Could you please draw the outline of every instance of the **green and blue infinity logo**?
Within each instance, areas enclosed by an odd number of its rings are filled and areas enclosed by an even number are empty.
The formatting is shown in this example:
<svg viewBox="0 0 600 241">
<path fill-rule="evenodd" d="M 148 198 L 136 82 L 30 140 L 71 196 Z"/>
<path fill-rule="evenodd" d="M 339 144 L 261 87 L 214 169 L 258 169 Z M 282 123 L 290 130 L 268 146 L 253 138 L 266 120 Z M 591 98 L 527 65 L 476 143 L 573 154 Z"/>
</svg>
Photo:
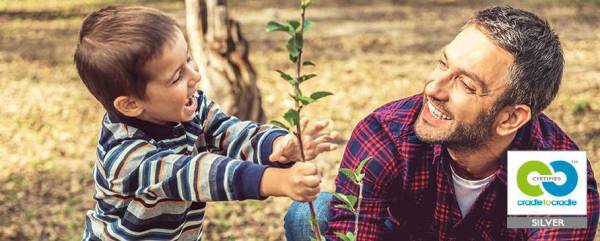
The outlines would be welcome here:
<svg viewBox="0 0 600 241">
<path fill-rule="evenodd" d="M 535 197 L 540 196 L 544 194 L 544 190 L 551 195 L 561 197 L 570 194 L 575 188 L 577 186 L 578 178 L 576 170 L 572 164 L 563 160 L 557 160 L 550 162 L 550 167 L 541 161 L 531 160 L 526 162 L 518 169 L 517 176 L 517 184 L 519 188 L 524 194 Z M 541 187 L 537 184 L 532 185 L 527 179 L 530 173 L 536 172 L 538 175 L 533 176 L 533 181 L 541 183 Z M 563 173 L 566 179 L 562 185 L 557 185 L 556 182 L 562 182 L 561 176 L 555 175 L 558 173 Z"/>
</svg>

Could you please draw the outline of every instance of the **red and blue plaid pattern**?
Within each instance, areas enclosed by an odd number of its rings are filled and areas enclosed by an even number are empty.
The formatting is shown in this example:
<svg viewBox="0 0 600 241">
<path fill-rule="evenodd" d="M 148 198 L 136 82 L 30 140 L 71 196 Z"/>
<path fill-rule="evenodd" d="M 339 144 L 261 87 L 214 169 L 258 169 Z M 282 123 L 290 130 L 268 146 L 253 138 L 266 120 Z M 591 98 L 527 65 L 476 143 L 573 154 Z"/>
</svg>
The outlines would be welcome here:
<svg viewBox="0 0 600 241">
<path fill-rule="evenodd" d="M 424 143 L 417 139 L 413 127 L 422 106 L 423 95 L 416 95 L 411 97 L 392 102 L 378 109 L 361 121 L 356 127 L 347 145 L 341 166 L 353 169 L 366 157 L 373 157 L 363 170 L 366 174 L 359 223 L 359 235 L 357 240 L 371 241 L 380 240 L 593 240 L 598 222 L 599 210 L 597 186 L 588 160 L 588 189 L 587 193 L 588 227 L 584 229 L 506 229 L 507 216 L 506 153 L 499 159 L 500 166 L 494 177 L 482 192 L 469 213 L 463 218 L 454 193 L 449 165 L 450 158 L 444 145 Z M 530 122 L 520 129 L 508 150 L 577 150 L 575 143 L 553 122 L 544 113 L 534 117 Z M 354 216 L 350 212 L 334 208 L 340 201 L 333 199 L 330 205 L 328 240 L 336 240 L 335 232 L 354 232 Z M 342 175 L 338 175 L 336 182 L 336 192 L 358 196 L 359 187 Z"/>
</svg>

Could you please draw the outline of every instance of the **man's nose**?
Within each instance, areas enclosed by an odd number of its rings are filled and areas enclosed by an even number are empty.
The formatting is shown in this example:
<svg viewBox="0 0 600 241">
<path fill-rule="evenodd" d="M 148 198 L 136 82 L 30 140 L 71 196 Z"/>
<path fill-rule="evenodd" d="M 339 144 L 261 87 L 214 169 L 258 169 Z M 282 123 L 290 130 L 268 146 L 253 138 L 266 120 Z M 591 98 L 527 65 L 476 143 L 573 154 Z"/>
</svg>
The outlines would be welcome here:
<svg viewBox="0 0 600 241">
<path fill-rule="evenodd" d="M 425 94 L 441 101 L 447 101 L 449 98 L 449 94 L 451 86 L 453 75 L 448 71 L 436 71 L 439 73 L 433 73 L 429 78 L 426 83 L 425 90 Z"/>
</svg>

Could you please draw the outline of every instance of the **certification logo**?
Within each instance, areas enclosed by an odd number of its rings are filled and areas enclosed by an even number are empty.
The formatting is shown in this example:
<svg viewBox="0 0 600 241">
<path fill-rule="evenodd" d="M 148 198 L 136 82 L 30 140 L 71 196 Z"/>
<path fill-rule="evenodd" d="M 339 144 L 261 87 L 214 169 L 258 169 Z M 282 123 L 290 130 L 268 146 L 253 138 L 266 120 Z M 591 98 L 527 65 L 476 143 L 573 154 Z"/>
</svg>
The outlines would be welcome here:
<svg viewBox="0 0 600 241">
<path fill-rule="evenodd" d="M 507 182 L 508 228 L 577 228 L 586 227 L 586 210 L 587 206 L 586 191 L 587 187 L 586 168 L 587 159 L 584 151 L 508 151 L 507 160 Z"/>
</svg>

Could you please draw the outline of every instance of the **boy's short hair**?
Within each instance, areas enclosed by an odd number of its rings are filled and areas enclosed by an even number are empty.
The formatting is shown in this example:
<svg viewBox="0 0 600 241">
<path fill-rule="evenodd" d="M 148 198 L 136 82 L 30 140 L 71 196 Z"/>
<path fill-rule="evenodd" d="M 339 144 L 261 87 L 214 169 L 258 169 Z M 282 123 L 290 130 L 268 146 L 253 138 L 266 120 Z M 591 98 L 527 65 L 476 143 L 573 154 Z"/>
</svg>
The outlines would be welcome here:
<svg viewBox="0 0 600 241">
<path fill-rule="evenodd" d="M 113 101 L 119 96 L 133 96 L 141 99 L 145 99 L 145 90 L 151 76 L 144 69 L 145 64 L 159 55 L 164 44 L 168 41 L 175 41 L 176 32 L 179 28 L 177 21 L 158 10 L 145 7 L 116 7 L 110 6 L 89 14 L 83 21 L 74 58 L 79 76 L 89 90 L 110 114 L 120 115 L 113 105 Z"/>
</svg>

